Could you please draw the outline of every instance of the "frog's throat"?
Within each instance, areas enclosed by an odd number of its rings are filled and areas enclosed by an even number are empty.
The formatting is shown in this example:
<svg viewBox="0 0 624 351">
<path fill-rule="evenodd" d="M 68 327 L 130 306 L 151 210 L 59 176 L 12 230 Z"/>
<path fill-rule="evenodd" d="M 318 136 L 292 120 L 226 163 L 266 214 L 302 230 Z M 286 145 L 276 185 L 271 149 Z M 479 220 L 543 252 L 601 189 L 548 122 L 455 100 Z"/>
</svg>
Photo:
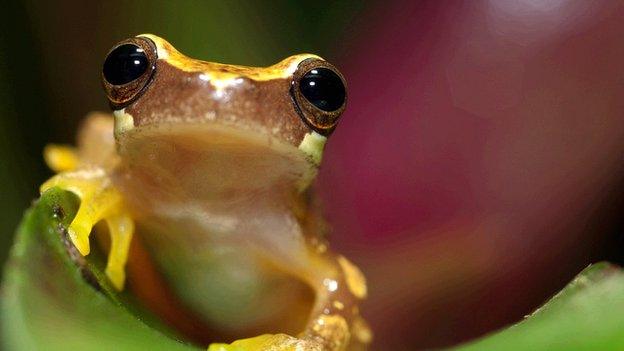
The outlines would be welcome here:
<svg viewBox="0 0 624 351">
<path fill-rule="evenodd" d="M 323 151 L 327 141 L 327 137 L 320 134 L 314 131 L 311 131 L 306 134 L 298 146 L 298 149 L 305 154 L 309 161 L 314 165 L 318 167 L 322 160 Z M 118 140 L 119 137 L 127 132 L 135 129 L 133 116 L 125 111 L 125 109 L 112 111 L 115 118 L 115 136 Z M 300 187 L 306 188 L 314 178 L 313 176 L 303 180 Z"/>
</svg>

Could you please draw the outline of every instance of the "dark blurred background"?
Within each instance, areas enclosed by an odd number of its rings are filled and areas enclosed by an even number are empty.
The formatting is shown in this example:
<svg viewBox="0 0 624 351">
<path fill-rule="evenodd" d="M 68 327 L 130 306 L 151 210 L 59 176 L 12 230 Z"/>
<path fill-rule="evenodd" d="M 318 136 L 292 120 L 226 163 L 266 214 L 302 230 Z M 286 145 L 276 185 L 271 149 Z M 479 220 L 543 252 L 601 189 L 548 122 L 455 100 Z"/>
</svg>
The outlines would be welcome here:
<svg viewBox="0 0 624 351">
<path fill-rule="evenodd" d="M 80 120 L 90 110 L 108 110 L 99 82 L 99 69 L 105 53 L 116 41 L 147 31 L 165 37 L 186 55 L 212 61 L 265 66 L 293 53 L 314 52 L 337 64 L 348 79 L 350 98 L 348 110 L 328 145 L 318 185 L 333 229 L 332 244 L 363 268 L 369 280 L 370 297 L 363 310 L 376 332 L 375 350 L 400 350 L 444 346 L 475 337 L 523 317 L 551 295 L 589 263 L 601 260 L 623 262 L 622 211 L 624 188 L 624 3 L 617 1 L 517 0 L 431 1 L 272 1 L 205 1 L 11 2 L 3 4 L 0 20 L 0 262 L 6 257 L 14 230 L 25 208 L 37 195 L 37 187 L 50 173 L 43 164 L 40 151 L 47 142 L 71 143 Z"/>
</svg>

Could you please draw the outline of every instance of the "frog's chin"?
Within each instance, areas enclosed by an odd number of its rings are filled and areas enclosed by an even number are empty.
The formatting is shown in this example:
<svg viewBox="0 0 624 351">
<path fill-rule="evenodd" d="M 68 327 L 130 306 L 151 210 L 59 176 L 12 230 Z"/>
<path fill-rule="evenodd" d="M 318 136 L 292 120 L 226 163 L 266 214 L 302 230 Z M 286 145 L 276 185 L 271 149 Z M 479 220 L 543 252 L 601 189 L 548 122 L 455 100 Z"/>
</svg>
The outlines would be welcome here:
<svg viewBox="0 0 624 351">
<path fill-rule="evenodd" d="M 242 193 L 261 189 L 280 188 L 286 190 L 290 188 L 301 190 L 307 187 L 314 178 L 317 170 L 316 162 L 307 153 L 299 148 L 270 136 L 257 132 L 211 123 L 187 123 L 166 125 L 138 127 L 128 131 L 117 137 L 119 154 L 133 177 L 140 177 L 143 182 L 167 189 L 182 189 L 196 196 L 213 196 L 219 193 Z"/>
</svg>

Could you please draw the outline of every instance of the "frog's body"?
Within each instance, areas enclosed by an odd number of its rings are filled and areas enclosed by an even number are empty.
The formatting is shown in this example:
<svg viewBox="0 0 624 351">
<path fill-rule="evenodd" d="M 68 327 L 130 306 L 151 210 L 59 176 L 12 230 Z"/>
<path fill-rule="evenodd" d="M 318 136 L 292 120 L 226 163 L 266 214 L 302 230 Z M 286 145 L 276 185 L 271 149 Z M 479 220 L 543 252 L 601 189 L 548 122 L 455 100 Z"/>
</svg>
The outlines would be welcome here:
<svg viewBox="0 0 624 351">
<path fill-rule="evenodd" d="M 369 336 L 357 310 L 358 301 L 366 296 L 366 287 L 361 273 L 343 257 L 329 252 L 322 236 L 322 226 L 309 206 L 308 186 L 315 176 L 325 142 L 344 107 L 345 97 L 338 101 L 308 101 L 307 97 L 320 98 L 298 86 L 301 81 L 309 82 L 319 70 L 329 77 L 330 90 L 341 92 L 336 79 L 343 79 L 332 66 L 314 55 L 293 56 L 269 68 L 253 68 L 210 63 L 187 58 L 162 39 L 152 35 L 143 35 L 118 44 L 109 54 L 103 73 L 104 86 L 114 110 L 114 120 L 100 115 L 88 119 L 79 138 L 79 148 L 74 152 L 64 148 L 49 148 L 46 154 L 48 163 L 60 173 L 42 186 L 42 192 L 55 185 L 74 192 L 81 198 L 81 206 L 69 230 L 71 241 L 84 256 L 89 253 L 89 233 L 96 222 L 103 220 L 108 224 L 112 240 L 106 272 L 114 286 L 122 290 L 125 279 L 124 268 L 135 223 L 145 229 L 141 239 L 165 277 L 174 286 L 188 287 L 201 280 L 200 270 L 184 267 L 209 267 L 212 272 L 226 272 L 208 285 L 177 291 L 187 303 L 202 307 L 202 297 L 217 291 L 245 291 L 248 303 L 270 301 L 271 294 L 297 299 L 302 291 L 280 278 L 286 273 L 312 288 L 316 297 L 310 316 L 298 338 L 274 337 L 276 349 L 292 349 L 296 343 L 306 350 L 344 350 L 350 344 L 367 344 Z M 253 319 L 264 318 L 248 310 L 234 312 L 225 305 L 218 312 L 206 305 L 203 315 L 228 323 L 253 323 L 241 317 L 248 313 Z M 267 341 L 266 336 L 239 342 L 253 345 Z M 128 71 L 127 58 L 137 65 Z M 309 86 L 324 84 L 322 78 Z M 285 307 L 274 301 L 269 306 Z"/>
</svg>

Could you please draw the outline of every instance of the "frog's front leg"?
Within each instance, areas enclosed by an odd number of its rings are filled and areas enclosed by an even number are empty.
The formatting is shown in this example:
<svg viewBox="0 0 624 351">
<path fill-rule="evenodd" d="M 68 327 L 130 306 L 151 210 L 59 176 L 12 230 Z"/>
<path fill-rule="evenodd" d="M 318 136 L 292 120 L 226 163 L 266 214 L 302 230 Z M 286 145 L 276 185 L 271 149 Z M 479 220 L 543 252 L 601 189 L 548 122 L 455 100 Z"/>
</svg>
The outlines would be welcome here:
<svg viewBox="0 0 624 351">
<path fill-rule="evenodd" d="M 309 249 L 305 265 L 299 266 L 299 276 L 303 277 L 313 288 L 316 292 L 316 301 L 306 328 L 300 337 L 306 340 L 316 341 L 323 346 L 323 350 L 345 350 L 348 345 L 366 345 L 371 342 L 372 335 L 368 326 L 359 313 L 359 303 L 367 296 L 367 289 L 364 276 L 359 269 L 343 256 L 334 253 L 321 246 L 323 250 L 318 250 L 318 247 Z"/>
<path fill-rule="evenodd" d="M 80 206 L 68 229 L 70 239 L 79 252 L 83 255 L 88 255 L 90 251 L 89 237 L 92 229 L 98 221 L 105 221 L 109 229 L 111 241 L 111 245 L 106 268 L 106 274 L 116 289 L 122 290 L 125 282 L 125 266 L 132 236 L 134 229 L 134 224 L 123 204 L 122 196 L 112 183 L 109 175 L 104 169 L 97 167 L 92 167 L 59 173 L 42 185 L 40 189 L 42 193 L 53 187 L 58 187 L 76 194 L 80 200 Z"/>
<path fill-rule="evenodd" d="M 238 340 L 231 344 L 211 344 L 207 351 L 238 351 L 265 350 L 288 351 L 328 351 L 365 350 L 372 339 L 372 334 L 366 322 L 359 314 L 359 302 L 365 298 L 367 293 L 365 279 L 360 270 L 344 257 L 333 253 L 324 246 L 313 245 L 304 249 L 302 253 L 295 255 L 277 255 L 273 252 L 260 252 L 259 256 L 265 259 L 278 269 L 288 273 L 304 281 L 313 288 L 316 294 L 316 300 L 306 327 L 297 337 L 280 334 L 271 334 Z"/>
<path fill-rule="evenodd" d="M 366 298 L 367 288 L 364 276 L 359 269 L 346 258 L 331 251 L 325 243 L 319 244 L 315 238 L 313 242 L 304 246 L 299 254 L 275 255 L 264 255 L 267 259 L 279 269 L 289 273 L 307 283 L 315 292 L 315 301 L 305 329 L 298 335 L 298 339 L 314 347 L 302 348 L 304 350 L 336 351 L 365 349 L 372 339 L 372 334 L 366 322 L 360 315 L 359 306 L 360 302 Z"/>
</svg>

